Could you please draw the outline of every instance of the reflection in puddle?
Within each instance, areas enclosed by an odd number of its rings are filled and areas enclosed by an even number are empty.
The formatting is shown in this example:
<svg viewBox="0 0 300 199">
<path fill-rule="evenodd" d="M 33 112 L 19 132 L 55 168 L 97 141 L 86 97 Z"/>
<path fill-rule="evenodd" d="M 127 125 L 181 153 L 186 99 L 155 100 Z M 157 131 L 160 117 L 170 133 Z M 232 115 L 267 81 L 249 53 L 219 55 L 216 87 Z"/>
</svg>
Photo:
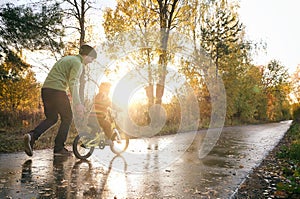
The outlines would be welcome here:
<svg viewBox="0 0 300 199">
<path fill-rule="evenodd" d="M 79 161 L 72 157 L 54 156 L 51 167 L 50 161 L 44 161 L 26 160 L 22 165 L 21 182 L 30 194 L 24 195 L 22 196 L 30 196 L 27 198 L 112 198 L 117 195 L 122 198 L 127 198 L 127 177 L 126 173 L 127 165 L 126 160 L 121 156 L 116 156 L 111 159 L 109 167 L 107 168 L 99 164 L 95 163 L 95 165 L 90 161 Z M 113 164 L 123 165 L 123 172 L 113 170 Z M 53 168 L 52 172 L 44 172 L 45 165 L 49 165 L 49 168 Z"/>
<path fill-rule="evenodd" d="M 22 170 L 21 183 L 30 183 L 32 180 L 32 160 L 30 159 L 26 161 L 25 161 L 22 166 Z"/>
</svg>

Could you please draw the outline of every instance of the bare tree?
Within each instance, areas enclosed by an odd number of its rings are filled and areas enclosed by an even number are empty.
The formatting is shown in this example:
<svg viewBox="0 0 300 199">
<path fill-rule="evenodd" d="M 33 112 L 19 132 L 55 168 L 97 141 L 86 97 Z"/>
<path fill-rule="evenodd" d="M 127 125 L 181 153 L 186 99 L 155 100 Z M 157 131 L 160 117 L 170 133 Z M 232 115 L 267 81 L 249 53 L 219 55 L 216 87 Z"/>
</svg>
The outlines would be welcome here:
<svg viewBox="0 0 300 199">
<path fill-rule="evenodd" d="M 87 13 L 92 7 L 92 3 L 88 0 L 63 0 L 70 6 L 66 11 L 66 16 L 69 17 L 74 17 L 78 23 L 78 26 L 66 26 L 66 28 L 72 28 L 78 31 L 79 35 L 79 46 L 81 46 L 86 43 L 86 31 L 87 27 L 86 23 L 87 17 Z M 80 78 L 80 95 L 81 101 L 84 101 L 84 93 L 86 81 L 85 76 L 86 78 L 86 72 L 84 69 Z M 73 47 L 77 46 L 75 42 Z"/>
</svg>

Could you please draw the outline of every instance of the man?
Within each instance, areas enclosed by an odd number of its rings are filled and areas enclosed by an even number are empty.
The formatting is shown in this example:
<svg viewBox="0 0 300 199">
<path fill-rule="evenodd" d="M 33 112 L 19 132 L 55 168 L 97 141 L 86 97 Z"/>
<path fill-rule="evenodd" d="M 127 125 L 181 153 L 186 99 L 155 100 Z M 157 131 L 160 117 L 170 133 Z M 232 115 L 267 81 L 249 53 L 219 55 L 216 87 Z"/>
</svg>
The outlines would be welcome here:
<svg viewBox="0 0 300 199">
<path fill-rule="evenodd" d="M 88 45 L 82 45 L 79 50 L 79 54 L 72 56 L 66 56 L 57 61 L 49 73 L 44 83 L 41 91 L 42 99 L 44 106 L 44 113 L 46 117 L 36 128 L 25 135 L 24 138 L 25 151 L 28 156 L 33 156 L 33 147 L 36 140 L 46 131 L 57 123 L 59 114 L 61 122 L 55 141 L 54 150 L 54 155 L 71 155 L 71 153 L 64 147 L 73 117 L 72 116 L 72 111 L 69 99 L 67 93 L 68 88 L 70 92 L 73 100 L 73 106 L 77 115 L 83 115 L 85 107 L 83 105 L 80 100 L 79 91 L 79 82 L 80 76 L 83 70 L 83 67 L 92 62 L 97 58 L 97 54 L 94 48 Z"/>
</svg>

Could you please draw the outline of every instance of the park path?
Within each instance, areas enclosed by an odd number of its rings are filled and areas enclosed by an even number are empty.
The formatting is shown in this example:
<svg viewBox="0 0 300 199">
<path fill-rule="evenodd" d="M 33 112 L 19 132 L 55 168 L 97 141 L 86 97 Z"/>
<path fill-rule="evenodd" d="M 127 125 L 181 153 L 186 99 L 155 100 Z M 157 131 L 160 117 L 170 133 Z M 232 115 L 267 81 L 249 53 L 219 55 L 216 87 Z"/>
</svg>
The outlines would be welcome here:
<svg viewBox="0 0 300 199">
<path fill-rule="evenodd" d="M 205 135 L 205 130 L 195 133 L 184 133 L 177 135 L 175 140 L 174 136 L 167 136 L 149 139 L 139 139 L 131 140 L 128 150 L 121 156 L 115 156 L 107 146 L 104 150 L 97 149 L 87 161 L 81 161 L 73 157 L 54 157 L 51 149 L 35 151 L 33 157 L 26 156 L 24 152 L 5 154 L 0 154 L 0 198 L 20 198 L 24 199 L 39 198 L 167 198 L 231 198 L 238 187 L 254 167 L 258 165 L 269 151 L 278 143 L 290 126 L 291 121 L 277 123 L 229 127 L 224 128 L 218 141 L 210 153 L 202 159 L 198 159 L 198 149 Z"/>
</svg>

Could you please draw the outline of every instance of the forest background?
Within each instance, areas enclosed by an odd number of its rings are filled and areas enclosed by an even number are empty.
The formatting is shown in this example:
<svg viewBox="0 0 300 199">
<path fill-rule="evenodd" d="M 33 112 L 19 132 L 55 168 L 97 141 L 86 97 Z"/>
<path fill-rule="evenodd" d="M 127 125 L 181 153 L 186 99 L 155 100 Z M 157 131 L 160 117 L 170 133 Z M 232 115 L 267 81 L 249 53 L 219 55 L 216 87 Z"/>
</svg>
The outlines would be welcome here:
<svg viewBox="0 0 300 199">
<path fill-rule="evenodd" d="M 145 30 L 161 30 L 161 49 L 141 49 L 123 60 L 126 64 L 130 60 L 133 68 L 143 66 L 149 72 L 144 92 L 146 101 L 137 101 L 130 106 L 130 115 L 133 121 L 142 127 L 149 123 L 148 112 L 150 107 L 154 104 L 159 104 L 163 106 L 166 112 L 167 122 L 159 135 L 174 133 L 178 130 L 181 117 L 180 105 L 175 96 L 166 102 L 162 99 L 167 93 L 165 88 L 168 64 L 175 64 L 174 57 L 170 56 L 164 47 L 168 42 L 168 37 L 171 30 L 188 36 L 194 43 L 199 45 L 211 59 L 214 65 L 213 75 L 221 77 L 226 91 L 226 110 L 225 125 L 234 125 L 272 122 L 293 119 L 293 112 L 299 108 L 300 92 L 299 77 L 300 67 L 292 74 L 277 60 L 272 60 L 266 65 L 252 65 L 253 54 L 265 50 L 265 43 L 247 40 L 245 36 L 246 32 L 244 24 L 240 21 L 238 11 L 240 1 L 214 0 L 130 0 L 116 1 L 116 5 L 102 10 L 97 7 L 97 3 L 91 0 L 50 0 L 37 2 L 27 1 L 18 4 L 10 3 L 0 5 L 0 152 L 22 151 L 22 142 L 23 134 L 36 126 L 44 118 L 40 92 L 42 84 L 37 79 L 36 67 L 45 72 L 50 70 L 54 61 L 65 55 L 78 53 L 78 47 L 83 44 L 99 44 L 99 40 L 108 42 L 116 42 L 117 36 L 125 32 L 133 30 L 137 31 L 137 35 L 144 35 Z M 182 60 L 177 66 L 178 72 L 184 76 L 191 87 L 196 98 L 200 113 L 199 128 L 207 128 L 211 120 L 212 109 L 210 93 L 206 83 L 208 77 L 204 73 L 209 69 L 192 63 L 188 60 Z M 48 133 L 41 137 L 42 141 L 38 143 L 37 148 L 46 148 L 52 145 L 55 133 Z M 85 95 L 85 82 L 91 77 L 87 70 L 81 78 L 81 94 Z M 106 70 L 106 74 L 116 74 L 124 66 L 119 63 L 114 70 Z M 73 124 L 68 141 L 72 141 L 77 132 Z M 92 13 L 102 12 L 104 15 L 96 15 Z M 158 64 L 152 64 L 155 59 Z M 193 114 L 188 119 L 193 120 Z M 55 126 L 51 131 L 57 131 Z"/>
</svg>

